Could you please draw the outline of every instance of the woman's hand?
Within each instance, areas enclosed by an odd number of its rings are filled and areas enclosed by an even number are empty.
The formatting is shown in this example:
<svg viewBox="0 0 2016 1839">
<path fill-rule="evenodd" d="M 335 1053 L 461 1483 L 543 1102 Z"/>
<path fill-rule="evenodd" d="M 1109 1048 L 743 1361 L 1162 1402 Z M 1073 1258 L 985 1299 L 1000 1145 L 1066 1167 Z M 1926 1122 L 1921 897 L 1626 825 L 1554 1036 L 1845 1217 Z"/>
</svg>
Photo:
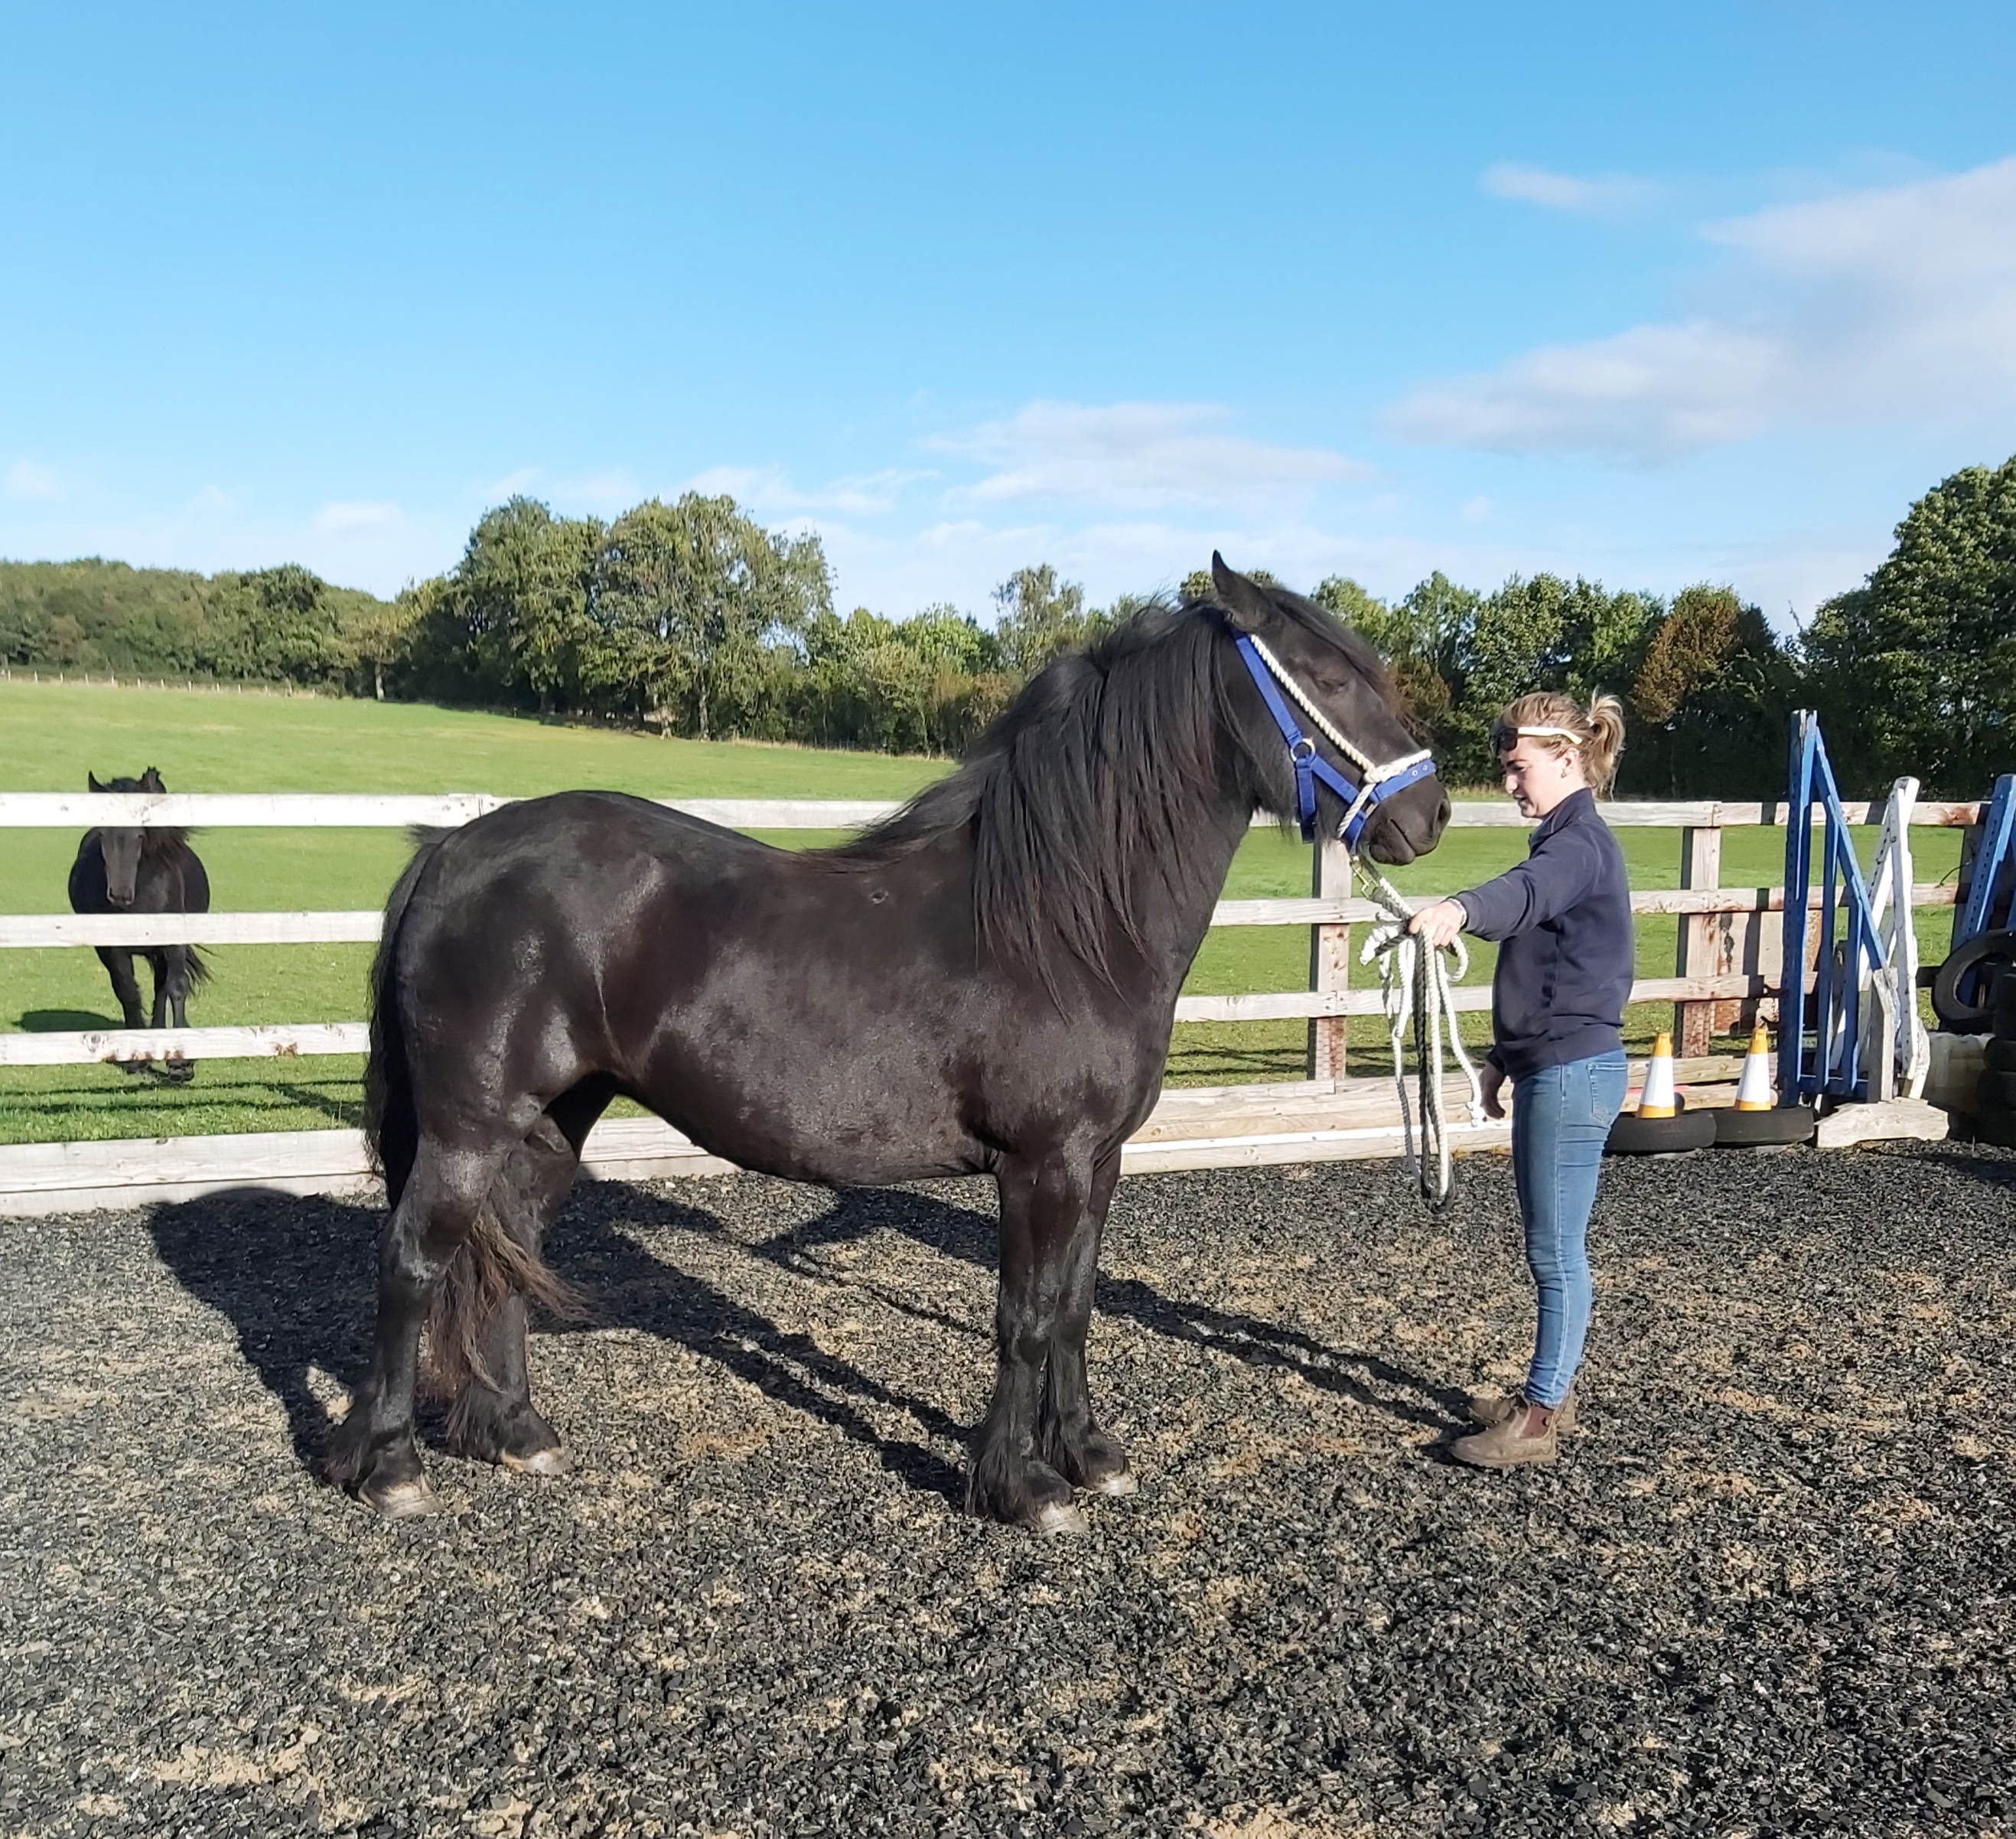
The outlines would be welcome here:
<svg viewBox="0 0 2016 1839">
<path fill-rule="evenodd" d="M 1454 900 L 1444 900 L 1417 911 L 1411 917 L 1409 929 L 1436 949 L 1445 948 L 1459 936 L 1467 923 L 1467 915 L 1461 904 Z"/>
<path fill-rule="evenodd" d="M 1500 1095 L 1505 1075 L 1503 1069 L 1494 1062 L 1486 1059 L 1478 1068 L 1480 1094 L 1485 1116 L 1495 1120 L 1503 1120 L 1507 1115 Z"/>
</svg>

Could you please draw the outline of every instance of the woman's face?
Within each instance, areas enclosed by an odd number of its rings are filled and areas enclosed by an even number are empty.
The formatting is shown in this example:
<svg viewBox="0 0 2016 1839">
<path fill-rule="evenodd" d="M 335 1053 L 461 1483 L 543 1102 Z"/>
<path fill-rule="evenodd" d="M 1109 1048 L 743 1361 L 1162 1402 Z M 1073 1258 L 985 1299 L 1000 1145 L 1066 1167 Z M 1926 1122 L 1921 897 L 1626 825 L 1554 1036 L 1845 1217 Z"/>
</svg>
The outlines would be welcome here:
<svg viewBox="0 0 2016 1839">
<path fill-rule="evenodd" d="M 1552 744 L 1535 737 L 1519 736 L 1513 747 L 1500 753 L 1504 789 L 1514 800 L 1522 816 L 1543 819 L 1567 798 L 1587 784 L 1579 750 L 1568 746 L 1554 751 Z"/>
</svg>

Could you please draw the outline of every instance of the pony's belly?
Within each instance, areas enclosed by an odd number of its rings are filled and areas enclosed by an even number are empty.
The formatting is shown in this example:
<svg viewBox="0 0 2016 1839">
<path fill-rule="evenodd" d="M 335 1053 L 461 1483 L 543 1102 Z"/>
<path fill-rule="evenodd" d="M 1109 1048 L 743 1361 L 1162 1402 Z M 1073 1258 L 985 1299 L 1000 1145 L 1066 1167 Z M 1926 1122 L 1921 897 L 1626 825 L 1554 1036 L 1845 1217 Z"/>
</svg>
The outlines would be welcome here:
<svg viewBox="0 0 2016 1839">
<path fill-rule="evenodd" d="M 707 1152 L 753 1170 L 830 1186 L 865 1185 L 981 1172 L 991 1166 L 988 1148 L 959 1121 L 957 1091 L 941 1078 L 921 1079 L 914 1065 L 904 1073 L 837 1056 L 792 1062 L 787 1057 L 726 1066 L 715 1057 L 675 1052 L 659 1055 L 634 1094 Z"/>
<path fill-rule="evenodd" d="M 707 1152 L 753 1171 L 831 1187 L 867 1186 L 985 1172 L 992 1164 L 988 1151 L 963 1132 L 948 1132 L 923 1138 L 895 1128 L 884 1131 L 864 1128 L 856 1118 L 827 1130 L 803 1117 L 774 1115 L 752 1120 L 667 1119 Z"/>
</svg>

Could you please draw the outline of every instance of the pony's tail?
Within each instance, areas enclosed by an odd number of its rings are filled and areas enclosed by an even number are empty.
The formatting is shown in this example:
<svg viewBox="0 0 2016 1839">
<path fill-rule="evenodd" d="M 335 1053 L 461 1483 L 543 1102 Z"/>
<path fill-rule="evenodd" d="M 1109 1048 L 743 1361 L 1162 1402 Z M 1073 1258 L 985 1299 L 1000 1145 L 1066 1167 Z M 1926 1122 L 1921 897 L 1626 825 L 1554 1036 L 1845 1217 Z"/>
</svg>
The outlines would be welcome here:
<svg viewBox="0 0 2016 1839">
<path fill-rule="evenodd" d="M 589 1312 L 580 1296 L 544 1263 L 535 1246 L 523 1243 L 509 1231 L 506 1219 L 531 1221 L 535 1203 L 522 1189 L 534 1172 L 523 1149 L 507 1160 L 477 1212 L 471 1231 L 451 1260 L 434 1293 L 427 1325 L 429 1388 L 457 1401 L 457 1411 L 470 1407 L 469 1381 L 493 1390 L 499 1388 L 481 1354 L 484 1332 L 495 1313 L 514 1292 L 563 1320 L 584 1320 Z M 398 1204 L 417 1152 L 419 1130 L 398 986 L 397 944 L 406 907 L 447 831 L 415 829 L 416 853 L 392 890 L 372 975 L 369 1056 L 365 1080 L 365 1136 L 394 1207 Z M 456 1416 L 451 1414 L 451 1440 L 459 1433 Z M 549 1120 L 540 1128 L 557 1131 Z"/>
<path fill-rule="evenodd" d="M 460 1442 L 465 1413 L 476 1408 L 470 1384 L 494 1391 L 502 1388 L 482 1356 L 484 1334 L 498 1309 L 514 1293 L 563 1321 L 582 1322 L 592 1314 L 583 1297 L 547 1265 L 536 1249 L 521 1242 L 509 1231 L 500 1217 L 500 1206 L 524 1199 L 510 1191 L 524 1168 L 516 1155 L 500 1174 L 477 1214 L 472 1229 L 445 1270 L 431 1301 L 427 1325 L 426 1385 L 436 1395 L 454 1401 L 446 1431 L 452 1445 Z"/>
<path fill-rule="evenodd" d="M 416 828 L 412 834 L 416 850 L 391 891 L 370 978 L 369 1051 L 365 1077 L 364 1131 L 373 1161 L 385 1179 L 390 1205 L 398 1206 L 417 1149 L 418 1131 L 405 1042 L 398 998 L 396 962 L 399 932 L 413 892 L 447 831 Z"/>
<path fill-rule="evenodd" d="M 186 954 L 186 972 L 188 984 L 192 987 L 211 982 L 213 975 L 211 966 L 198 947 L 189 945 L 184 948 Z"/>
</svg>

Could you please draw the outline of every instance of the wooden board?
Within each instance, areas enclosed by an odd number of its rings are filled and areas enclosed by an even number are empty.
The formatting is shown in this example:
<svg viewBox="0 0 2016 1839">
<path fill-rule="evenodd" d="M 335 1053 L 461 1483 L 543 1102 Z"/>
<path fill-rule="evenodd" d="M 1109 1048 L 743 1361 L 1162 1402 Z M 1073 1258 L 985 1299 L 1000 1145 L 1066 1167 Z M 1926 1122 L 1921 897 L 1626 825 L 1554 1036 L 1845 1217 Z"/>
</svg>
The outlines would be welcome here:
<svg viewBox="0 0 2016 1839">
<path fill-rule="evenodd" d="M 1824 1149 L 1844 1148 L 1866 1142 L 1903 1140 L 1942 1141 L 1949 1134 L 1949 1113 L 1921 1100 L 1894 1098 L 1880 1102 L 1846 1105 L 1820 1119 L 1815 1137 L 1816 1147 Z"/>
<path fill-rule="evenodd" d="M 369 1051 L 369 1029 L 363 1022 L 153 1029 L 111 1029 L 87 1031 L 0 1034 L 0 1067 L 107 1063 L 181 1057 L 191 1061 L 361 1054 Z"/>
<path fill-rule="evenodd" d="M 355 1130 L 326 1130 L 0 1146 L 0 1215 L 32 1215 L 180 1202 L 236 1188 L 383 1199 L 362 1134 Z M 1122 1153 L 1125 1173 L 1397 1156 L 1401 1142 L 1399 1106 L 1391 1079 L 1359 1079 L 1169 1091 Z M 733 1165 L 707 1154 L 657 1119 L 605 1119 L 589 1137 L 585 1167 L 591 1178 L 634 1180 L 733 1173 Z M 1460 1153 L 1502 1151 L 1510 1143 L 1507 1123 L 1469 1122 L 1466 1088 L 1455 1078 L 1445 1083 L 1445 1107 Z M 1725 1056 L 1679 1066 L 1683 1083 L 1731 1074 L 1738 1062 Z M 1688 1085 L 1693 1102 L 1706 1105 L 1733 1096 L 1733 1087 Z M 1633 1077 L 1642 1077 L 1643 1062 L 1633 1063 Z"/>
</svg>

